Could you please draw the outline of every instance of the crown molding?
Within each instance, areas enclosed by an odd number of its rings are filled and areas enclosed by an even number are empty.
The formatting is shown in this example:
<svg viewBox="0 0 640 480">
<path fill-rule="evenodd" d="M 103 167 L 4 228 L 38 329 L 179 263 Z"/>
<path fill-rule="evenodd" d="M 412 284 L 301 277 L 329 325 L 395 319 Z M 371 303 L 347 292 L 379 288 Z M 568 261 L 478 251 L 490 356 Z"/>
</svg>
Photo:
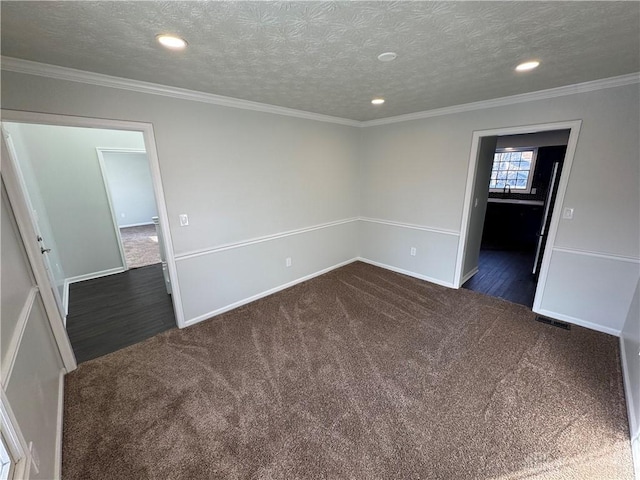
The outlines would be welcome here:
<svg viewBox="0 0 640 480">
<path fill-rule="evenodd" d="M 319 121 L 324 122 L 358 127 L 362 122 L 353 120 L 251 101 L 202 92 L 176 87 L 135 80 L 42 63 L 10 57 L 2 56 L 0 60 L 1 70 L 50 78 L 138 92 L 229 107 Z"/>
<path fill-rule="evenodd" d="M 202 92 L 181 88 L 134 80 L 10 57 L 2 56 L 0 60 L 1 70 L 94 85 L 156 95 L 229 107 L 287 116 L 356 127 L 370 127 L 422 119 L 471 111 L 499 107 L 553 98 L 640 83 L 640 72 L 516 95 L 429 110 L 391 117 L 366 121 L 360 121 L 321 114 Z"/>
<path fill-rule="evenodd" d="M 576 94 L 640 83 L 640 72 L 607 78 L 527 93 L 493 99 L 430 110 L 373 120 L 361 122 L 359 126 L 364 127 L 376 126 L 422 119 L 471 111 L 499 107 Z"/>
</svg>

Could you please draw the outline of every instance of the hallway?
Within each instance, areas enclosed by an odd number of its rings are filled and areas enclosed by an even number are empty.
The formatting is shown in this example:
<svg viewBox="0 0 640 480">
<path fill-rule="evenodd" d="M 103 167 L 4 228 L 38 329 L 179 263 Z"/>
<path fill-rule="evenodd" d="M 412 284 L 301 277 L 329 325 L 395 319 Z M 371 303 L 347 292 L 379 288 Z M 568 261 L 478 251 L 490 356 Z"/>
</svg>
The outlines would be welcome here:
<svg viewBox="0 0 640 480">
<path fill-rule="evenodd" d="M 69 300 L 69 310 L 66 327 L 78 363 L 96 358 L 137 343 L 176 326 L 171 298 L 166 291 L 161 264 L 156 264 L 70 285 Z"/>
<path fill-rule="evenodd" d="M 481 249 L 479 260 L 479 272 L 464 284 L 464 288 L 527 306 L 532 307 L 535 293 L 537 280 L 532 273 L 535 251 Z"/>
</svg>

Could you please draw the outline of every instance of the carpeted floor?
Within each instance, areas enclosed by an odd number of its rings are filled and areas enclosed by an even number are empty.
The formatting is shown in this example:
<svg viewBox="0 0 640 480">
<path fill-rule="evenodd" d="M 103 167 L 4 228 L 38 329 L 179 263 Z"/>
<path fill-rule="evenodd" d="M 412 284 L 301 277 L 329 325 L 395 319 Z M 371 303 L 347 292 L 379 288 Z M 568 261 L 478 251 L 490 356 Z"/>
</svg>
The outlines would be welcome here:
<svg viewBox="0 0 640 480">
<path fill-rule="evenodd" d="M 125 257 L 128 268 L 136 268 L 154 264 L 161 263 L 160 253 L 155 224 L 141 226 L 120 228 L 120 233 L 125 253 Z"/>
<path fill-rule="evenodd" d="M 581 479 L 632 479 L 632 467 L 617 338 L 574 326 L 569 332 L 533 321 L 534 315 L 525 307 L 465 290 L 452 290 L 361 263 L 357 262 L 187 329 L 167 331 L 140 344 L 85 363 L 66 377 L 63 458 L 64 479 Z"/>
</svg>

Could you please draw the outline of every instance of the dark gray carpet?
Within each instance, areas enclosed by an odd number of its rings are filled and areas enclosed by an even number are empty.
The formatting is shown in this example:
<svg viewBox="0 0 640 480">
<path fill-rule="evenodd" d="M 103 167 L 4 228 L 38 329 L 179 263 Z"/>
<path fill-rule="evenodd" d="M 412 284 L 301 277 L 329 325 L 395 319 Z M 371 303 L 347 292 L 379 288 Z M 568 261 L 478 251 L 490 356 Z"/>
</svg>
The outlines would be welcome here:
<svg viewBox="0 0 640 480">
<path fill-rule="evenodd" d="M 355 263 L 190 328 L 165 332 L 147 341 L 84 364 L 66 378 L 64 427 L 63 472 L 64 479 L 521 479 L 632 479 L 632 468 L 617 339 L 579 327 L 567 331 L 533 321 L 534 315 L 525 307 L 465 290 L 451 290 L 364 264 Z"/>
</svg>

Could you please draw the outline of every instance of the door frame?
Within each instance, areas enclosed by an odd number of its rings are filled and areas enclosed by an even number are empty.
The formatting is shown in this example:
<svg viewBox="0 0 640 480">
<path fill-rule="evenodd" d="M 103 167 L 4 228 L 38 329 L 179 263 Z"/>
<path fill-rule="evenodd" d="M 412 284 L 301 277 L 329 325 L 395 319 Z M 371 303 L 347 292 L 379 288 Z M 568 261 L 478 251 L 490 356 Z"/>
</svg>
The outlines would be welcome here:
<svg viewBox="0 0 640 480">
<path fill-rule="evenodd" d="M 150 123 L 86 117 L 2 109 L 0 113 L 3 121 L 18 123 L 37 124 L 100 129 L 132 131 L 142 132 L 151 174 L 160 226 L 163 232 L 163 245 L 165 249 L 167 267 L 172 288 L 172 301 L 177 327 L 182 328 L 186 327 L 185 322 L 171 232 L 169 228 L 169 220 L 159 162 L 153 125 Z M 67 334 L 59 314 L 52 317 L 52 329 L 57 333 L 56 338 L 63 337 L 68 344 Z M 24 223 L 27 213 L 20 209 L 16 214 L 16 218 Z M 51 307 L 50 303 L 53 299 L 50 291 L 51 297 L 44 302 L 48 313 Z M 34 248 L 31 241 L 26 243 L 27 251 L 33 252 Z M 69 348 L 75 369 L 75 359 L 69 343 Z M 42 285 L 49 285 L 48 280 L 42 279 Z M 12 171 L 8 177 L 15 177 Z M 14 198 L 17 192 L 13 190 Z M 62 345 L 66 342 L 61 340 Z"/>
<path fill-rule="evenodd" d="M 127 262 L 124 248 L 115 210 L 113 206 L 113 201 L 109 185 L 109 181 L 105 164 L 104 153 L 142 153 L 147 154 L 146 150 L 142 149 L 128 148 L 118 148 L 96 147 L 96 150 L 104 186 L 115 231 L 118 241 L 122 263 L 125 271 L 129 269 Z M 146 160 L 149 162 L 148 155 Z"/>
<path fill-rule="evenodd" d="M 482 130 L 473 131 L 471 149 L 467 177 L 456 263 L 454 278 L 454 286 L 459 289 L 462 285 L 464 262 L 466 254 L 466 245 L 473 208 L 473 189 L 477 172 L 478 158 L 480 144 L 482 137 L 536 133 L 557 130 L 570 130 L 565 157 L 553 210 L 535 294 L 532 310 L 537 313 L 541 308 L 543 295 L 547 279 L 553 247 L 554 247 L 561 216 L 563 204 L 577 145 L 582 119 L 566 121 Z"/>
<path fill-rule="evenodd" d="M 35 211 L 32 199 L 26 184 L 23 172 L 20 166 L 20 161 L 11 135 L 2 127 L 2 133 L 7 151 L 7 162 L 11 162 L 16 176 L 16 187 L 24 201 L 26 208 L 30 213 L 29 220 L 37 237 L 42 239 L 43 235 L 41 231 L 41 221 L 38 217 L 44 214 L 44 212 L 37 213 L 34 218 L 33 212 Z M 50 261 L 49 257 L 42 252 L 41 258 L 45 259 L 44 261 L 47 265 L 45 268 L 46 273 L 52 287 L 52 292 L 61 316 L 64 318 L 66 314 L 65 302 L 58 289 L 53 272 L 53 268 Z M 44 243 L 44 247 L 50 246 L 52 239 L 50 238 Z M 39 242 L 41 247 L 43 247 L 41 239 Z"/>
</svg>

